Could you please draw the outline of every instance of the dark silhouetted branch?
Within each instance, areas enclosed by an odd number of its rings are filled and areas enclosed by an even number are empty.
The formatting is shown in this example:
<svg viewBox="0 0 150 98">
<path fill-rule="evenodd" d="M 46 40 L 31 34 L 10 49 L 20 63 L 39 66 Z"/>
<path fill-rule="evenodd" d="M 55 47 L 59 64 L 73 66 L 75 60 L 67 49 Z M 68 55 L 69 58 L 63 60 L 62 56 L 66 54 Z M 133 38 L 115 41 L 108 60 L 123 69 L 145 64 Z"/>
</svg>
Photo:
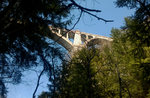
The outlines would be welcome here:
<svg viewBox="0 0 150 98">
<path fill-rule="evenodd" d="M 74 0 L 70 0 L 74 6 L 78 7 L 80 9 L 93 12 L 101 12 L 101 10 L 91 9 L 83 7 L 77 4 Z"/>
<path fill-rule="evenodd" d="M 113 20 L 107 20 L 103 18 L 96 16 L 98 15 L 93 14 L 88 11 L 83 10 L 83 12 L 84 12 L 98 19 L 99 20 L 101 20 L 105 22 L 113 22 Z"/>
<path fill-rule="evenodd" d="M 35 95 L 40 84 L 40 80 L 42 75 L 45 70 L 45 68 L 43 68 L 43 69 L 40 73 L 38 77 L 38 78 L 35 90 L 34 91 L 32 98 L 35 98 Z"/>
</svg>

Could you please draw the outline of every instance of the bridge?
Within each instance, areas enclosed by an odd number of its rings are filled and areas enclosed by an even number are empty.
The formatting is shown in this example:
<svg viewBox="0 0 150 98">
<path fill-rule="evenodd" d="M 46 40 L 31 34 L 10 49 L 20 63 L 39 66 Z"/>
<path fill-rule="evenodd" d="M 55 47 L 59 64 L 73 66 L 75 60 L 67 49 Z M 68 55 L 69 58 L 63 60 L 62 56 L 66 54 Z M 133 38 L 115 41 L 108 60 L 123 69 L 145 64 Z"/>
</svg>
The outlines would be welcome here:
<svg viewBox="0 0 150 98">
<path fill-rule="evenodd" d="M 57 28 L 55 28 L 51 26 L 49 26 L 49 30 L 50 29 L 52 33 L 51 34 L 52 39 L 57 42 L 57 43 L 61 45 L 67 50 L 70 52 L 76 51 L 77 50 L 83 47 L 94 44 L 97 45 L 97 44 L 99 45 L 103 45 L 107 44 L 107 43 L 112 41 L 112 39 L 108 37 L 98 35 L 82 32 L 81 32 L 78 30 L 72 31 L 74 30 L 69 30 Z"/>
</svg>

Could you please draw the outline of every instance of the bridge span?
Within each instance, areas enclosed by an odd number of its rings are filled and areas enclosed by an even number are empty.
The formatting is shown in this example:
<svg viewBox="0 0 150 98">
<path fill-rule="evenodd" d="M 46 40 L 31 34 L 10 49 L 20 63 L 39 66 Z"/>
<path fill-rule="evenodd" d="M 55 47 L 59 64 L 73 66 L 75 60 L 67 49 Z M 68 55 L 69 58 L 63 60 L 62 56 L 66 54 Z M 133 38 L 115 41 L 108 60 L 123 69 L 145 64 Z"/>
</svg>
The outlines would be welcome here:
<svg viewBox="0 0 150 98">
<path fill-rule="evenodd" d="M 50 29 L 52 33 L 51 38 L 52 36 L 51 40 L 52 39 L 61 45 L 67 50 L 69 51 L 67 52 L 72 52 L 81 48 L 85 46 L 91 45 L 92 44 L 96 44 L 94 43 L 101 45 L 103 45 L 107 43 L 112 41 L 112 39 L 108 37 L 98 35 L 82 32 L 81 32 L 78 30 L 69 30 L 57 28 L 55 28 L 51 26 L 49 26 L 49 30 Z"/>
</svg>

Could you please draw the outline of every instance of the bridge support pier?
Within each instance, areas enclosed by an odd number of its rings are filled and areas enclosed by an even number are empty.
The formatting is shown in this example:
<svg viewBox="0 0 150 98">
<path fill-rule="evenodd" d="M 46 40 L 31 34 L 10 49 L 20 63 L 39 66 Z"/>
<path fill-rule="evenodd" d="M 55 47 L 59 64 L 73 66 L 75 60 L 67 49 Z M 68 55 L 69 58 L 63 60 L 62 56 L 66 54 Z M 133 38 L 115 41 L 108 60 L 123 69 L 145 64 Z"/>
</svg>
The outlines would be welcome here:
<svg viewBox="0 0 150 98">
<path fill-rule="evenodd" d="M 81 39 L 81 35 L 79 31 L 75 31 L 74 41 L 73 45 L 81 45 L 82 43 Z"/>
</svg>

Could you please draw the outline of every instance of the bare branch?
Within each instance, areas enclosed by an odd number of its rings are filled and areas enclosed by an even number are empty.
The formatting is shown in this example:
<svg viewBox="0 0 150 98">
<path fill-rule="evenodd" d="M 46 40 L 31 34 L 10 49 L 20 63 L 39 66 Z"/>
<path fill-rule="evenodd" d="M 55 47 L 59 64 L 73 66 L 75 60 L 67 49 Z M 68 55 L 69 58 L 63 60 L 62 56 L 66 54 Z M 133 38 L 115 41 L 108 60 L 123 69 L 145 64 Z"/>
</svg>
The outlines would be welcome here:
<svg viewBox="0 0 150 98">
<path fill-rule="evenodd" d="M 101 10 L 91 9 L 83 7 L 77 4 L 74 0 L 69 0 L 71 1 L 73 5 L 82 10 L 84 10 L 94 12 L 101 12 Z"/>
<path fill-rule="evenodd" d="M 83 10 L 84 12 L 98 19 L 99 20 L 101 20 L 105 22 L 113 22 L 113 20 L 107 20 L 103 18 L 99 17 L 98 16 L 87 11 Z"/>
<path fill-rule="evenodd" d="M 103 12 L 101 10 L 91 9 L 83 7 L 75 2 L 74 0 L 70 0 L 74 6 L 81 10 L 81 11 L 86 13 L 98 19 L 99 20 L 101 20 L 105 22 L 113 22 L 113 20 L 107 20 L 103 18 L 99 17 L 91 12 Z"/>
<path fill-rule="evenodd" d="M 45 70 L 44 66 L 43 69 L 40 73 L 38 77 L 38 79 L 35 90 L 34 91 L 32 98 L 33 98 L 37 97 L 35 95 L 40 84 L 40 80 L 42 75 Z"/>
<path fill-rule="evenodd" d="M 75 23 L 72 28 L 67 31 L 67 33 L 74 29 L 74 28 L 78 23 L 80 20 L 82 16 L 82 13 L 84 12 L 81 11 L 77 21 Z"/>
</svg>

